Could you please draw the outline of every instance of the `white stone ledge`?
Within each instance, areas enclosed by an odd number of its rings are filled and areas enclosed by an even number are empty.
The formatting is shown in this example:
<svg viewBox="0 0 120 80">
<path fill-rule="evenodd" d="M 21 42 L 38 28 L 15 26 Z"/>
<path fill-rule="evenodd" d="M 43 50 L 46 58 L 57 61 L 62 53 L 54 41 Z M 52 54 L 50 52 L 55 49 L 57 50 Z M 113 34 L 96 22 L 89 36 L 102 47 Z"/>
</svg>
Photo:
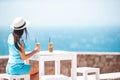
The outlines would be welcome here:
<svg viewBox="0 0 120 80">
<path fill-rule="evenodd" d="M 0 56 L 0 59 L 8 59 L 8 55 L 4 55 L 6 56 Z"/>
<path fill-rule="evenodd" d="M 88 55 L 120 55 L 120 52 L 77 52 L 78 56 L 79 54 Z"/>
<path fill-rule="evenodd" d="M 71 52 L 78 55 L 102 55 L 100 56 L 105 55 L 120 55 L 120 52 Z M 7 59 L 8 57 L 8 55 L 3 56 L 1 55 L 0 54 L 0 59 Z M 65 51 L 68 52 L 70 51 Z"/>
</svg>

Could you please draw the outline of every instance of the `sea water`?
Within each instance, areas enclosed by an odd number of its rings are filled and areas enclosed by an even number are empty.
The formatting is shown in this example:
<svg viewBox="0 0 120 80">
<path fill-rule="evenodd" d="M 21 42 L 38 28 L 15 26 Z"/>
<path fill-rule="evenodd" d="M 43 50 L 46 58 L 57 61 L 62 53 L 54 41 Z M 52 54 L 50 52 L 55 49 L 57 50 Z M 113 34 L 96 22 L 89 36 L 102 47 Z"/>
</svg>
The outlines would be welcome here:
<svg viewBox="0 0 120 80">
<path fill-rule="evenodd" d="M 55 28 L 47 27 L 42 27 L 36 26 L 38 27 L 31 26 L 33 27 L 28 28 L 28 32 L 29 34 L 28 36 L 29 50 L 33 50 L 35 46 L 35 40 L 37 37 L 37 41 L 40 43 L 41 49 L 41 51 L 45 50 L 49 50 L 48 49 L 49 38 L 51 38 L 51 42 L 53 42 L 54 46 L 53 50 L 64 50 L 69 51 L 86 52 L 120 52 L 120 28 L 119 26 L 103 27 L 70 27 L 53 27 Z M 5 26 L 4 26 L 0 28 L 0 55 L 8 55 L 8 47 L 7 40 L 9 33 L 13 32 L 12 31 L 12 30 Z"/>
</svg>

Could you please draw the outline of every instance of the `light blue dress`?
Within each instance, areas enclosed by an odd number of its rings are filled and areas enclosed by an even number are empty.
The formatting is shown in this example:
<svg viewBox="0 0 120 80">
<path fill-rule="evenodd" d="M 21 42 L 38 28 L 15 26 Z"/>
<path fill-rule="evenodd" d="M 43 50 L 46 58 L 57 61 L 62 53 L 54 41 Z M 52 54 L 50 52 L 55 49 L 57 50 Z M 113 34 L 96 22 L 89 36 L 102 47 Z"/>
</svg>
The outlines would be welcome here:
<svg viewBox="0 0 120 80">
<path fill-rule="evenodd" d="M 8 41 L 9 55 L 8 63 L 7 64 L 6 71 L 8 74 L 12 74 L 16 75 L 25 74 L 29 73 L 30 71 L 31 66 L 26 64 L 24 64 L 24 62 L 21 58 L 19 51 L 19 49 L 18 51 L 14 45 L 14 38 L 12 32 L 10 35 L 9 33 Z M 25 48 L 27 48 L 27 43 L 25 39 L 24 38 Z M 24 39 L 21 37 L 20 40 L 20 42 Z"/>
</svg>

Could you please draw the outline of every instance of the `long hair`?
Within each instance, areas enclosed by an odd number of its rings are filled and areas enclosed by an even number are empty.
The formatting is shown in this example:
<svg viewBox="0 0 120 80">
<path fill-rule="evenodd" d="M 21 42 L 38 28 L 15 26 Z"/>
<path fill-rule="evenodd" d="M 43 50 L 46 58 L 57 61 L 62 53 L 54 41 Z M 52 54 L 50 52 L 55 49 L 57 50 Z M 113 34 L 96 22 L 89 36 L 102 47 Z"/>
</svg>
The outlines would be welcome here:
<svg viewBox="0 0 120 80">
<path fill-rule="evenodd" d="M 14 44 L 16 48 L 20 51 L 21 51 L 20 47 L 21 47 L 20 39 L 24 32 L 25 31 L 26 36 L 26 40 L 27 38 L 28 33 L 26 28 L 25 28 L 21 30 L 14 30 L 13 32 L 14 40 Z"/>
</svg>

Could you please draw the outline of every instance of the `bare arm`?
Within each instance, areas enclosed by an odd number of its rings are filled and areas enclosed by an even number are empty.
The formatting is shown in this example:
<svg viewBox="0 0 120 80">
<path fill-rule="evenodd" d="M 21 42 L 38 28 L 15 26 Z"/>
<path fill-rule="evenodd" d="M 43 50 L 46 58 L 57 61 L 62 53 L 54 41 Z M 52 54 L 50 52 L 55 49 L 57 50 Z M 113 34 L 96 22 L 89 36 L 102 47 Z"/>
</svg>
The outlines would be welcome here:
<svg viewBox="0 0 120 80">
<path fill-rule="evenodd" d="M 29 58 L 35 54 L 36 53 L 40 51 L 40 50 L 36 45 L 36 47 L 33 51 L 28 54 L 25 54 L 24 45 L 24 41 L 22 41 L 21 44 L 21 48 L 20 55 L 23 60 L 25 60 Z"/>
</svg>

